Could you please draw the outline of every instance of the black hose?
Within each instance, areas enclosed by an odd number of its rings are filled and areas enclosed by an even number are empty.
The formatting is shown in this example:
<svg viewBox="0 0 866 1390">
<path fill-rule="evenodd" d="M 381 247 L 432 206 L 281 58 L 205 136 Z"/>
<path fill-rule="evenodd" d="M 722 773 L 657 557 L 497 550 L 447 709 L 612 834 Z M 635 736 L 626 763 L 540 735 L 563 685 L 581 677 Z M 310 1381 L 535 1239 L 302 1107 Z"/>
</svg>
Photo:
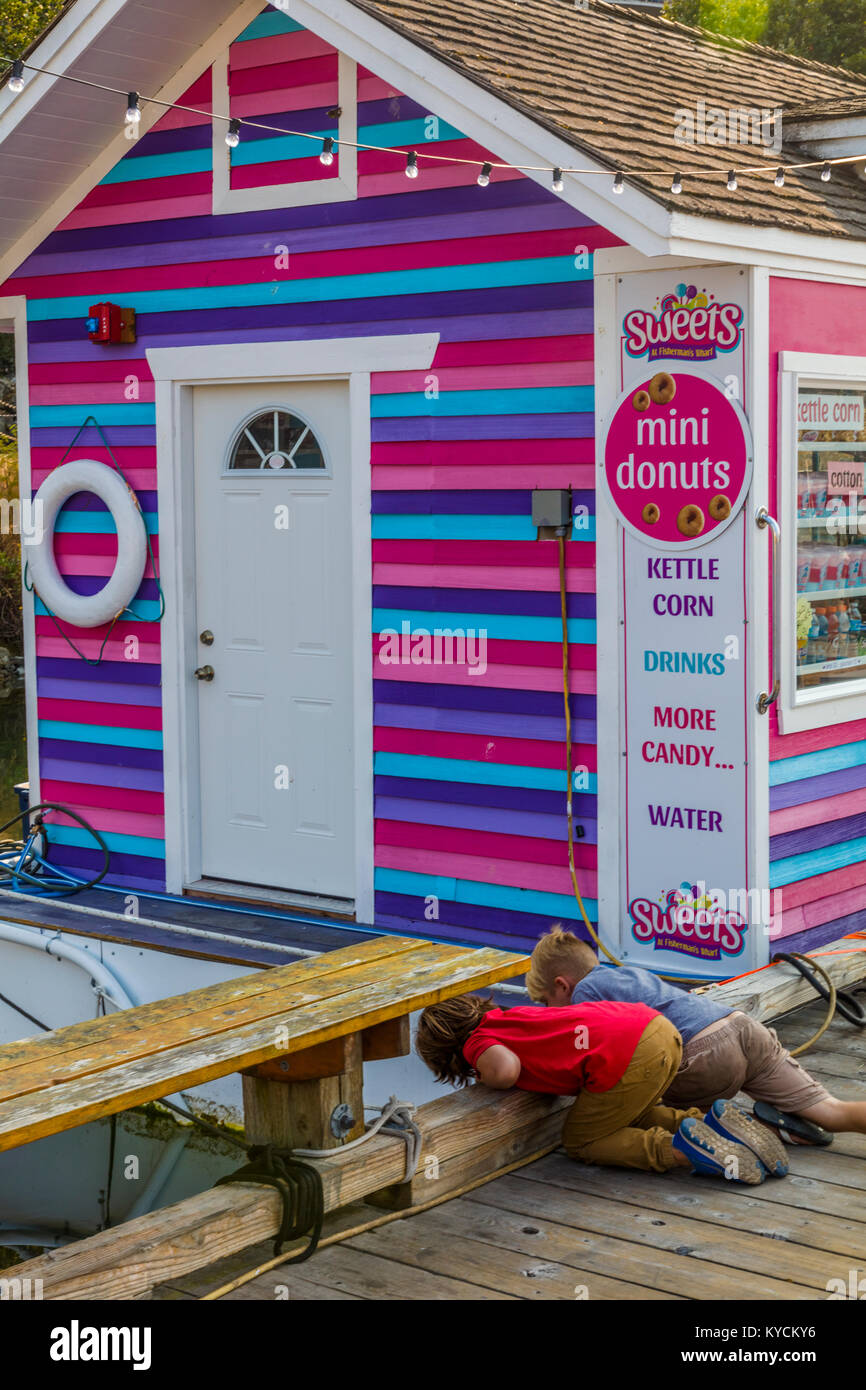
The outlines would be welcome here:
<svg viewBox="0 0 866 1390">
<path fill-rule="evenodd" d="M 801 957 L 794 954 L 779 952 L 772 957 L 773 963 L 783 961 L 793 966 L 824 1000 L 829 1002 L 831 998 L 830 993 L 823 981 Z M 852 1024 L 860 1029 L 866 1027 L 866 1011 L 852 993 L 836 989 L 835 1011 Z"/>
</svg>

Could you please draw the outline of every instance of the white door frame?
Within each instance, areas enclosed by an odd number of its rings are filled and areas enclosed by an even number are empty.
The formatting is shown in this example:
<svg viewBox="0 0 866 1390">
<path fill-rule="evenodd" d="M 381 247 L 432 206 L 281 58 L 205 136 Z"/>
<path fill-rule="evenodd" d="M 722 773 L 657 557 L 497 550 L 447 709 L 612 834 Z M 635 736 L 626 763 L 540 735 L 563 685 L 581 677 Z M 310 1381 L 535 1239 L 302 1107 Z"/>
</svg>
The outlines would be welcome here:
<svg viewBox="0 0 866 1390">
<path fill-rule="evenodd" d="M 358 922 L 372 923 L 374 916 L 373 873 L 373 775 L 371 453 L 370 374 L 375 371 L 426 370 L 431 364 L 440 338 L 437 333 L 148 349 L 146 354 L 155 384 L 161 582 L 166 600 L 162 631 L 162 666 L 167 892 L 178 893 L 201 877 L 201 831 L 197 702 L 191 676 L 197 650 L 194 605 L 188 597 L 195 594 L 195 530 L 192 421 L 192 387 L 202 385 L 270 383 L 298 380 L 346 380 L 349 386 L 352 574 L 355 910 Z"/>
</svg>

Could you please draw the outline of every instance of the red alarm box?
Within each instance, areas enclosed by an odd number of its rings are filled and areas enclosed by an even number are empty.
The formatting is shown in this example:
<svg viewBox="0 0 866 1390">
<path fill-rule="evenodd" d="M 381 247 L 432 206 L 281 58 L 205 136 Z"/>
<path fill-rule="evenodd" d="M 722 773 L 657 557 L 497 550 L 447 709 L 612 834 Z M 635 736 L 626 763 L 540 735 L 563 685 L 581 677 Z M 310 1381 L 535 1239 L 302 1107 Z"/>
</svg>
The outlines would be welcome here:
<svg viewBox="0 0 866 1390">
<path fill-rule="evenodd" d="M 130 343 L 136 341 L 135 314 L 134 309 L 126 309 L 109 302 L 105 302 L 90 306 L 89 315 L 86 324 L 90 340 L 95 343 Z"/>
</svg>

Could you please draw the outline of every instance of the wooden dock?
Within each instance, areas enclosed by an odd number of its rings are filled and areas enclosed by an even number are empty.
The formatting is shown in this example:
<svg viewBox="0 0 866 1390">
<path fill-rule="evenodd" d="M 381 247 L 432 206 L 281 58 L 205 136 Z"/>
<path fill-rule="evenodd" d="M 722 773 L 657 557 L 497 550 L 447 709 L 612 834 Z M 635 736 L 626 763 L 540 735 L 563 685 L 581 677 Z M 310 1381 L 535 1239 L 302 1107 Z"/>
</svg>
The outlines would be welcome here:
<svg viewBox="0 0 866 1390">
<path fill-rule="evenodd" d="M 677 1171 L 662 1175 L 585 1167 L 557 1152 L 422 1213 L 386 1224 L 320 1250 L 305 1265 L 278 1267 L 223 1296 L 230 1300 L 647 1300 L 826 1300 L 834 1279 L 848 1287 L 851 1269 L 866 1279 L 866 1135 L 837 1136 L 831 1149 L 790 1148 L 791 1175 L 747 1189 Z M 841 1099 L 866 1096 L 866 1034 L 838 1019 L 802 1061 Z M 271 1256 L 270 1244 L 245 1250 L 211 1267 L 160 1286 L 153 1293 L 158 1299 L 200 1299 Z M 821 1002 L 802 1008 L 775 1026 L 785 1044 L 794 1047 L 813 1033 L 825 1014 Z M 376 1220 L 377 1212 L 358 1202 L 330 1217 L 324 1235 Z"/>
</svg>

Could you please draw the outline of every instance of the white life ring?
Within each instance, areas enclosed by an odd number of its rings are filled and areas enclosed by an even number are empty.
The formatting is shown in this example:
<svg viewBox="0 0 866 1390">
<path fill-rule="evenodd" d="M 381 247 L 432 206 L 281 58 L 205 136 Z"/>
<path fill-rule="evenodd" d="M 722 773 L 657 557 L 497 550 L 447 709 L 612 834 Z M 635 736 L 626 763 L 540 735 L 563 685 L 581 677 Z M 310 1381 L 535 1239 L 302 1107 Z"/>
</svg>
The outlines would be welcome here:
<svg viewBox="0 0 866 1390">
<path fill-rule="evenodd" d="M 29 567 L 35 591 L 46 606 L 58 617 L 80 628 L 96 627 L 111 621 L 128 605 L 142 583 L 147 557 L 147 535 L 144 520 L 136 499 L 119 473 L 101 462 L 90 459 L 79 459 L 57 467 L 42 483 L 34 500 L 35 516 L 41 521 L 39 541 L 27 547 Z M 54 552 L 54 531 L 58 513 L 68 499 L 78 492 L 92 492 L 103 501 L 114 519 L 117 535 L 117 558 L 114 570 L 107 584 L 96 594 L 84 595 L 73 592 L 59 571 Z"/>
</svg>

